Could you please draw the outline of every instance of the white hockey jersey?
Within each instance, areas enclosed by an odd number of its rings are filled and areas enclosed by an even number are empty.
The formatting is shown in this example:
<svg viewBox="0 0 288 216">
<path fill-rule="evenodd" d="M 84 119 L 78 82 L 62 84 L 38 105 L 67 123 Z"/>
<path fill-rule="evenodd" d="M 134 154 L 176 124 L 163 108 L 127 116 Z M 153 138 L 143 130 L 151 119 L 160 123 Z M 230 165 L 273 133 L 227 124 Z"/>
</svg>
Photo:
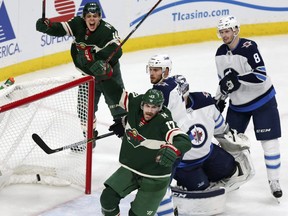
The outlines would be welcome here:
<svg viewBox="0 0 288 216">
<path fill-rule="evenodd" d="M 185 103 L 184 99 L 180 90 L 180 88 L 176 81 L 174 76 L 165 79 L 161 82 L 153 85 L 153 88 L 159 90 L 163 93 L 165 100 L 164 99 L 164 104 L 171 112 L 173 120 L 177 123 L 177 125 L 182 131 L 187 132 L 188 132 L 189 128 L 185 122 L 187 121 L 187 116 L 185 107 Z"/>
<path fill-rule="evenodd" d="M 230 102 L 230 108 L 236 111 L 243 112 L 247 112 L 258 108 L 264 104 L 272 98 L 275 94 L 275 90 L 272 84 L 270 77 L 266 73 L 266 69 L 261 55 L 258 49 L 257 45 L 254 41 L 243 38 L 241 38 L 237 46 L 234 50 L 230 50 L 226 44 L 221 45 L 217 50 L 215 58 L 219 81 L 224 77 L 224 70 L 228 68 L 232 68 L 238 72 L 238 79 L 241 84 L 239 89 L 229 94 Z M 220 98 L 220 85 L 218 87 L 216 95 L 216 99 Z"/>
<path fill-rule="evenodd" d="M 186 105 L 181 93 L 180 88 L 176 81 L 174 76 L 165 79 L 160 83 L 153 85 L 153 88 L 162 91 L 165 99 L 164 104 L 171 111 L 173 119 L 181 129 L 187 133 L 190 137 L 192 146 L 191 150 L 185 153 L 183 160 L 197 160 L 204 158 L 209 155 L 211 149 L 213 136 L 217 134 L 221 134 L 225 131 L 227 126 L 225 122 L 223 117 L 215 105 L 214 100 L 209 93 L 203 92 L 197 92 L 189 93 L 189 99 L 187 99 L 191 102 Z"/>
<path fill-rule="evenodd" d="M 182 161 L 190 163 L 196 163 L 205 159 L 209 154 L 212 149 L 212 139 L 214 135 L 219 134 L 223 134 L 227 127 L 223 117 L 217 108 L 216 108 L 214 100 L 209 93 L 203 92 L 190 92 L 189 95 L 188 102 L 186 106 L 186 110 L 189 118 L 185 123 L 185 127 L 189 127 L 189 131 L 188 134 L 191 140 L 192 148 L 187 152 L 185 154 Z"/>
</svg>

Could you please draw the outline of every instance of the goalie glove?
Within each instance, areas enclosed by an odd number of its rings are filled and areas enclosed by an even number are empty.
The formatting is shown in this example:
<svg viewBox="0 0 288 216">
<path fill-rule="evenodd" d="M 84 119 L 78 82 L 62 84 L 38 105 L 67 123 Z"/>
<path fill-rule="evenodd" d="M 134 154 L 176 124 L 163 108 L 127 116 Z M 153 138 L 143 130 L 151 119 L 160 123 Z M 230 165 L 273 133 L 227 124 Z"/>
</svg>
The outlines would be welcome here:
<svg viewBox="0 0 288 216">
<path fill-rule="evenodd" d="M 237 133 L 237 130 L 233 129 L 229 129 L 229 130 L 227 133 L 218 135 L 215 135 L 215 137 L 223 149 L 224 149 L 229 152 L 234 152 L 241 151 L 247 149 L 249 150 L 250 148 L 250 142 L 248 138 L 245 134 L 241 133 Z"/>
<path fill-rule="evenodd" d="M 167 167 L 171 167 L 173 165 L 177 158 L 181 156 L 181 152 L 174 146 L 169 144 L 164 144 L 166 145 L 162 145 L 158 153 L 158 156 L 156 158 L 156 162 L 157 162 L 161 165 Z"/>
</svg>

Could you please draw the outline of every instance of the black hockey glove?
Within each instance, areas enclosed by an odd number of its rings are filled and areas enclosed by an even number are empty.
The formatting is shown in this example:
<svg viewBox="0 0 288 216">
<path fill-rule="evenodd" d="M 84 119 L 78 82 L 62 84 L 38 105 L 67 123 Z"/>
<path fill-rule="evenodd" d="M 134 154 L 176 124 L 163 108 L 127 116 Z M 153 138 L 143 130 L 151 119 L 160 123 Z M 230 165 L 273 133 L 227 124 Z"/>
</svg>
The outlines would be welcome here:
<svg viewBox="0 0 288 216">
<path fill-rule="evenodd" d="M 123 116 L 123 117 L 118 119 L 114 119 L 114 124 L 113 124 L 109 127 L 109 131 L 113 131 L 119 138 L 123 137 L 125 132 L 125 126 L 127 122 L 127 116 Z"/>
<path fill-rule="evenodd" d="M 220 112 L 221 114 L 223 112 L 226 106 L 226 101 L 224 100 L 218 99 L 220 100 L 215 100 L 215 99 L 214 97 L 215 103 L 215 104 L 217 108 Z"/>
<path fill-rule="evenodd" d="M 107 63 L 103 60 L 98 60 L 94 62 L 90 64 L 89 63 L 87 67 L 90 71 L 95 77 L 96 81 L 100 81 L 109 79 L 111 78 L 113 73 L 113 69 L 109 63 Z"/>
<path fill-rule="evenodd" d="M 235 91 L 238 90 L 241 84 L 240 83 L 237 76 L 238 76 L 238 72 L 236 71 L 232 68 L 228 68 L 224 70 L 224 77 L 220 80 L 219 84 L 220 86 L 220 90 L 222 94 L 226 95 Z"/>
<path fill-rule="evenodd" d="M 39 18 L 36 23 L 36 30 L 43 33 L 46 33 L 51 26 L 51 24 L 50 20 L 46 18 L 44 21 L 42 18 Z"/>
<path fill-rule="evenodd" d="M 156 162 L 157 162 L 161 165 L 162 165 L 166 167 L 171 167 L 173 165 L 177 158 L 181 156 L 181 152 L 174 146 L 173 145 L 165 144 L 166 145 L 162 145 L 158 153 L 158 156 L 156 158 Z"/>
</svg>

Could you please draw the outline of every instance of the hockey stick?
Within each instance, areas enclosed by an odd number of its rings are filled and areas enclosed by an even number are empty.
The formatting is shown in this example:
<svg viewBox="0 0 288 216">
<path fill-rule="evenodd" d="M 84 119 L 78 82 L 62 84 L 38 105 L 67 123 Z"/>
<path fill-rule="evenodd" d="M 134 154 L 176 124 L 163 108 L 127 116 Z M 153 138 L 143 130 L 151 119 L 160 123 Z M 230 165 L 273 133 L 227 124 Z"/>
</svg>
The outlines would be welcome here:
<svg viewBox="0 0 288 216">
<path fill-rule="evenodd" d="M 42 20 L 44 21 L 46 18 L 46 0 L 42 0 Z"/>
<path fill-rule="evenodd" d="M 150 10 L 136 26 L 132 30 L 124 39 L 110 55 L 105 62 L 107 64 L 113 57 L 118 51 L 126 42 L 131 36 L 138 28 L 144 21 L 152 12 L 160 3 L 163 0 L 158 0 L 158 1 Z"/>
<path fill-rule="evenodd" d="M 103 134 L 99 136 L 95 137 L 92 138 L 87 140 L 87 139 L 71 144 L 59 148 L 53 149 L 51 149 L 38 134 L 34 133 L 33 135 L 32 133 L 32 138 L 37 145 L 45 152 L 48 154 L 52 154 L 57 152 L 72 148 L 72 147 L 76 147 L 80 145 L 85 144 L 92 141 L 101 139 L 109 136 L 114 135 L 114 132 L 110 132 L 110 133 Z"/>
</svg>

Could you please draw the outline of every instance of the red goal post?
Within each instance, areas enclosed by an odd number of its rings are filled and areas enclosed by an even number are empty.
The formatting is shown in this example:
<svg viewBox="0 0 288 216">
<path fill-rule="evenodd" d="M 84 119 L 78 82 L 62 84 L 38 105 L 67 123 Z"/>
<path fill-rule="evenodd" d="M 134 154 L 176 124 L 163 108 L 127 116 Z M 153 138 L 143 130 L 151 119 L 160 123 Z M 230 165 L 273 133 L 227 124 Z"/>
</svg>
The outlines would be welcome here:
<svg viewBox="0 0 288 216">
<path fill-rule="evenodd" d="M 23 183 L 36 183 L 54 185 L 67 185 L 72 184 L 76 186 L 85 187 L 85 194 L 91 194 L 92 167 L 92 143 L 91 141 L 85 145 L 48 155 L 39 148 L 32 139 L 32 134 L 36 133 L 46 140 L 50 148 L 58 148 L 68 144 L 80 141 L 86 138 L 89 139 L 93 137 L 94 101 L 94 92 L 95 84 L 93 76 L 70 77 L 56 77 L 46 78 L 20 83 L 18 84 L 16 79 L 15 84 L 4 89 L 0 90 L 0 189 L 10 184 Z"/>
</svg>

